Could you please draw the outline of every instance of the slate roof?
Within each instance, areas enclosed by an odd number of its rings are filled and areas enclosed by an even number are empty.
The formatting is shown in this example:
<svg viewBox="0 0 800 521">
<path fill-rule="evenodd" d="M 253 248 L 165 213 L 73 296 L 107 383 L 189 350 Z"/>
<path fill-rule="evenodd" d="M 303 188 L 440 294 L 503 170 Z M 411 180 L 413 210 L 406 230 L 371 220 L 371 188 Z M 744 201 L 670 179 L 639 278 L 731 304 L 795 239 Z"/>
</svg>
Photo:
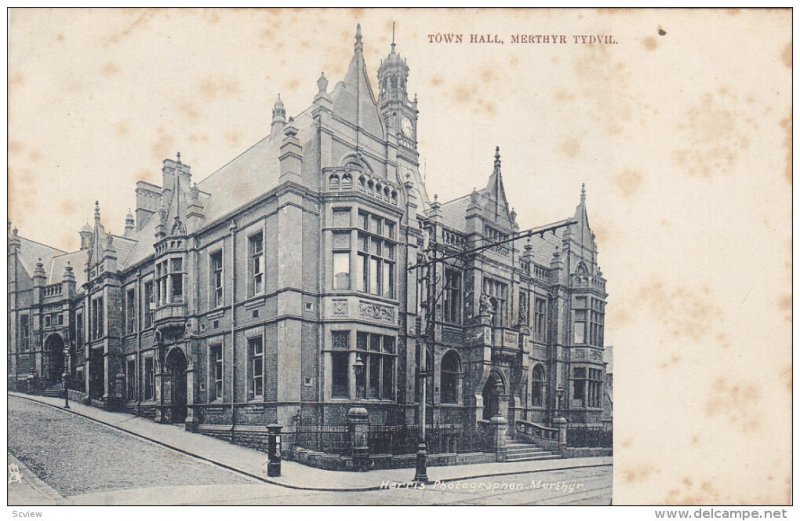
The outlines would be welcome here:
<svg viewBox="0 0 800 521">
<path fill-rule="evenodd" d="M 61 250 L 18 236 L 20 243 L 20 253 L 18 257 L 24 269 L 32 276 L 37 262 L 41 259 L 41 261 L 45 267 L 51 265 L 53 257 L 66 253 Z"/>
</svg>

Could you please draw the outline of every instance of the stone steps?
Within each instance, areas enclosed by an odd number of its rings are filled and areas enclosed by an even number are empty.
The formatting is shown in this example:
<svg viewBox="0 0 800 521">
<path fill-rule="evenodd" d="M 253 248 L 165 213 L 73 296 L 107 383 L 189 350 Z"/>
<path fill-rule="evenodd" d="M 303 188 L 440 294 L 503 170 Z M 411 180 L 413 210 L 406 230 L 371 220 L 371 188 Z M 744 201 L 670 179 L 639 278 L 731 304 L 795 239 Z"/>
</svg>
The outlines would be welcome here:
<svg viewBox="0 0 800 521">
<path fill-rule="evenodd" d="M 515 442 L 510 442 L 506 444 L 507 454 L 507 462 L 532 461 L 559 459 L 562 457 L 559 453 L 546 450 L 534 444 Z"/>
</svg>

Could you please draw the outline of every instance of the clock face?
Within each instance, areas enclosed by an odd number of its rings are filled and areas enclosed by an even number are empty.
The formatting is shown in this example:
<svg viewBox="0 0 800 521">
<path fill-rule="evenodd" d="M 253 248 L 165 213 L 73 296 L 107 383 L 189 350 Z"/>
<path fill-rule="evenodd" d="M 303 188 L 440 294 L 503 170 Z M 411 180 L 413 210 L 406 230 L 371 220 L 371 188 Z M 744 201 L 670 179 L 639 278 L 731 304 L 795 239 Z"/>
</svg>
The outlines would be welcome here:
<svg viewBox="0 0 800 521">
<path fill-rule="evenodd" d="M 413 138 L 413 131 L 414 131 L 412 123 L 409 118 L 403 117 L 401 121 L 401 129 L 404 135 L 409 138 Z"/>
</svg>

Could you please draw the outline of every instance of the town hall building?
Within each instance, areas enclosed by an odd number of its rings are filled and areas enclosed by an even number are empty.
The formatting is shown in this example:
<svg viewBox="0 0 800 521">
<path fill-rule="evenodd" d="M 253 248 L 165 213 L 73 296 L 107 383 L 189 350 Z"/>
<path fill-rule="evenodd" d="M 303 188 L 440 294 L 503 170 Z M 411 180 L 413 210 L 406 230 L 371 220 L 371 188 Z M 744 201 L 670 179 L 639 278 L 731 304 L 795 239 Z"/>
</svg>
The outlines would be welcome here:
<svg viewBox="0 0 800 521">
<path fill-rule="evenodd" d="M 365 408 L 373 425 L 419 424 L 420 385 L 426 384 L 428 422 L 469 426 L 496 416 L 548 426 L 557 413 L 573 425 L 599 426 L 610 419 L 610 397 L 604 359 L 605 280 L 599 265 L 597 243 L 589 225 L 585 191 L 575 189 L 576 210 L 565 212 L 563 224 L 543 233 L 513 241 L 521 232 L 504 190 L 502 160 L 500 147 L 487 146 L 485 162 L 474 167 L 486 172 L 486 186 L 447 203 L 429 198 L 420 172 L 417 145 L 417 100 L 408 95 L 409 67 L 394 45 L 379 67 L 376 91 L 367 75 L 360 26 L 345 78 L 332 86 L 322 74 L 312 104 L 291 118 L 281 99 L 275 101 L 268 135 L 205 179 L 193 173 L 187 156 L 163 160 L 161 184 L 136 183 L 136 207 L 119 226 L 104 219 L 101 204 L 95 204 L 94 219 L 80 230 L 80 250 L 67 252 L 35 242 L 11 225 L 8 243 L 8 389 L 45 392 L 60 389 L 64 373 L 69 388 L 94 406 L 131 412 L 194 430 L 278 423 L 290 432 L 293 425 L 341 425 L 354 402 Z M 420 376 L 422 352 L 427 352 L 426 371 Z"/>
</svg>

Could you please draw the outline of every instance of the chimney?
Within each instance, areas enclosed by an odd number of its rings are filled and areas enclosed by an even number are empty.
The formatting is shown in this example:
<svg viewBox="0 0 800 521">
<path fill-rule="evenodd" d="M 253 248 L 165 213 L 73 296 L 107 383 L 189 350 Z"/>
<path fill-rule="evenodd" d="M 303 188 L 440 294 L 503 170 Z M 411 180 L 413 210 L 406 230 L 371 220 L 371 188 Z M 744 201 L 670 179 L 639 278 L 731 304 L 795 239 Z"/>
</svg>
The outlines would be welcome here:
<svg viewBox="0 0 800 521">
<path fill-rule="evenodd" d="M 152 215 L 157 212 L 161 204 L 161 187 L 142 181 L 138 181 L 136 185 L 136 207 L 135 216 L 136 230 L 140 230 L 150 217 Z"/>
</svg>

